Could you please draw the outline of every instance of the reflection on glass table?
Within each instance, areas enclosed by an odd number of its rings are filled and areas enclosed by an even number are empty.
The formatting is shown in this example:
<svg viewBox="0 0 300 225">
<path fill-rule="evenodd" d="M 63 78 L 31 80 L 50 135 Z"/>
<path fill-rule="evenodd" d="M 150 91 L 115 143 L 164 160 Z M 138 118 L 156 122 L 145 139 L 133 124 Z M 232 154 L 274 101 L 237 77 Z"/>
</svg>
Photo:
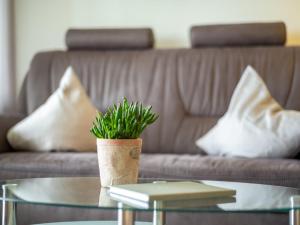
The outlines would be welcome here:
<svg viewBox="0 0 300 225">
<path fill-rule="evenodd" d="M 165 212 L 221 212 L 229 213 L 242 212 L 279 212 L 290 213 L 290 225 L 299 224 L 300 196 L 300 189 L 276 186 L 233 182 L 209 181 L 196 181 L 207 184 L 236 190 L 236 196 L 221 198 L 211 198 L 180 201 L 163 201 L 141 202 L 116 195 L 111 196 L 106 188 L 101 188 L 99 178 L 95 177 L 76 177 L 72 178 L 40 178 L 17 180 L 2 181 L 2 192 L 0 196 L 3 202 L 3 212 L 2 225 L 9 225 L 15 224 L 15 209 L 18 203 L 36 204 L 56 206 L 102 209 L 118 211 L 118 224 L 123 225 L 134 224 L 134 213 L 137 211 L 148 211 L 153 212 L 153 224 L 158 225 L 165 223 Z M 143 183 L 148 182 L 153 182 L 153 179 L 140 179 L 139 182 Z"/>
</svg>

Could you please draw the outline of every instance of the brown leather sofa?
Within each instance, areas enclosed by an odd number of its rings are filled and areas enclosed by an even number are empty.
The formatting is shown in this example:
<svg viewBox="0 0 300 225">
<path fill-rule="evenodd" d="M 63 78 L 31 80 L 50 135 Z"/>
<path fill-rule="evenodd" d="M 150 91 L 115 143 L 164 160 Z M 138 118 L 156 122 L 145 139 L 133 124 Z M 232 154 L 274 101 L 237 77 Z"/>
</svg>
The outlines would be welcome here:
<svg viewBox="0 0 300 225">
<path fill-rule="evenodd" d="M 119 102 L 124 95 L 130 100 L 151 104 L 160 115 L 158 122 L 147 129 L 143 136 L 143 152 L 140 164 L 140 177 L 225 180 L 280 185 L 300 188 L 300 164 L 298 159 L 251 159 L 208 156 L 195 146 L 195 141 L 211 128 L 226 111 L 232 94 L 242 72 L 248 64 L 252 65 L 263 78 L 275 99 L 283 106 L 288 109 L 300 110 L 300 47 L 284 47 L 285 35 L 280 40 L 268 42 L 264 36 L 262 42 L 258 41 L 234 44 L 219 43 L 216 47 L 212 41 L 207 44 L 197 44 L 197 34 L 192 35 L 194 48 L 178 49 L 153 49 L 153 36 L 151 31 L 147 29 L 132 35 L 131 31 L 120 33 L 119 29 L 114 32 L 94 31 L 69 31 L 67 37 L 68 50 L 49 51 L 36 54 L 32 61 L 22 87 L 19 116 L 6 115 L 0 117 L 0 179 L 10 179 L 32 177 L 75 176 L 99 176 L 96 153 L 53 152 L 49 153 L 15 152 L 8 144 L 5 138 L 7 129 L 41 105 L 56 89 L 66 67 L 72 64 L 92 101 L 99 110 L 103 111 L 113 102 Z M 276 214 L 248 214 L 228 215 L 218 214 L 180 215 L 173 213 L 168 216 L 172 224 L 286 224 L 288 220 L 286 215 Z M 31 206 L 22 206 L 19 212 L 20 224 L 29 224 L 35 222 L 44 222 L 53 218 L 57 221 L 69 219 L 82 219 L 86 218 L 99 219 L 103 217 L 100 212 L 91 210 L 62 209 Z M 124 43 L 121 37 L 127 35 L 131 36 Z M 266 38 L 272 39 L 273 34 Z M 284 32 L 281 27 L 279 33 Z"/>
</svg>

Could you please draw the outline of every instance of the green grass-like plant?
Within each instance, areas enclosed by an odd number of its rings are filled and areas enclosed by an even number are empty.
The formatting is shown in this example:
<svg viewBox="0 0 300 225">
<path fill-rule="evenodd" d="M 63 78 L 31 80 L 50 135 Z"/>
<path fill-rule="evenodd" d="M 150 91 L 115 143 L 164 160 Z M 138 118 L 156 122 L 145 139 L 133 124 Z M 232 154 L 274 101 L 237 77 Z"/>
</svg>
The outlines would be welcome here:
<svg viewBox="0 0 300 225">
<path fill-rule="evenodd" d="M 152 106 L 145 107 L 140 103 L 130 103 L 130 105 L 125 97 L 123 101 L 118 106 L 114 105 L 108 108 L 107 113 L 103 114 L 99 111 L 91 129 L 91 133 L 98 138 L 105 139 L 134 139 L 138 138 L 147 126 L 153 123 L 158 119 L 158 115 L 152 112 Z"/>
</svg>

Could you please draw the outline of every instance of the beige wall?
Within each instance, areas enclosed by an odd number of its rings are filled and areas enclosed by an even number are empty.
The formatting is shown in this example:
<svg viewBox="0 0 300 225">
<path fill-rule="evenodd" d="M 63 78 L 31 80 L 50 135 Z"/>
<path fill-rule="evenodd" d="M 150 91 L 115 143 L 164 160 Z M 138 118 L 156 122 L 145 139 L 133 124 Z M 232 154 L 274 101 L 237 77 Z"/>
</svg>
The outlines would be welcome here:
<svg viewBox="0 0 300 225">
<path fill-rule="evenodd" d="M 148 26 L 153 28 L 156 39 L 156 46 L 160 48 L 179 47 L 189 47 L 189 29 L 191 25 L 198 24 L 224 23 L 237 22 L 274 21 L 282 20 L 286 22 L 288 29 L 288 44 L 300 44 L 300 0 L 15 0 L 16 24 L 16 44 L 18 87 L 20 85 L 27 70 L 32 57 L 36 52 L 51 49 L 57 49 L 64 48 L 64 33 L 70 27 L 131 27 Z"/>
</svg>

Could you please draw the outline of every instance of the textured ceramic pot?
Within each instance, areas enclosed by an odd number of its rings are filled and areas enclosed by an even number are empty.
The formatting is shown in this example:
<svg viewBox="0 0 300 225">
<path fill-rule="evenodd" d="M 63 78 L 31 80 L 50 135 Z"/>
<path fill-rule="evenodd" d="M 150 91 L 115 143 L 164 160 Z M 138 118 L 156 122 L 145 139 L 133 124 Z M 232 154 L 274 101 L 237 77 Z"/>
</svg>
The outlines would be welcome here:
<svg viewBox="0 0 300 225">
<path fill-rule="evenodd" d="M 97 147 L 98 159 L 100 174 L 100 181 L 102 187 L 108 187 L 112 185 L 121 184 L 137 183 L 139 164 L 139 160 L 141 151 L 142 143 L 142 139 L 138 138 L 139 139 L 97 139 Z"/>
</svg>

